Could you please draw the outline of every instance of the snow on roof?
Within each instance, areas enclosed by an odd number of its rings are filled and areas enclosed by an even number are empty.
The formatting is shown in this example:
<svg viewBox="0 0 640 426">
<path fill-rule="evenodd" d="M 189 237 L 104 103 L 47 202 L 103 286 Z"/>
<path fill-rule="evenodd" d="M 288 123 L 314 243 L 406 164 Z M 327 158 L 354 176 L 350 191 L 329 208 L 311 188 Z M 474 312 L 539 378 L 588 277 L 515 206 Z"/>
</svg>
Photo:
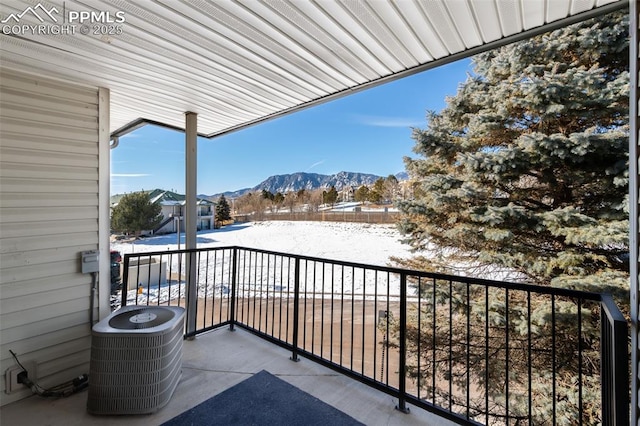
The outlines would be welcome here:
<svg viewBox="0 0 640 426">
<path fill-rule="evenodd" d="M 150 191 L 144 191 L 149 195 L 149 200 L 153 203 L 158 203 L 164 206 L 168 206 L 185 205 L 186 201 L 186 197 L 184 195 L 176 193 L 176 192 L 158 189 L 155 189 Z M 206 199 L 198 198 L 196 204 L 203 206 L 212 206 L 216 204 L 211 201 Z M 110 198 L 118 200 L 112 203 L 112 207 L 115 207 L 118 203 L 122 195 L 115 195 Z"/>
</svg>

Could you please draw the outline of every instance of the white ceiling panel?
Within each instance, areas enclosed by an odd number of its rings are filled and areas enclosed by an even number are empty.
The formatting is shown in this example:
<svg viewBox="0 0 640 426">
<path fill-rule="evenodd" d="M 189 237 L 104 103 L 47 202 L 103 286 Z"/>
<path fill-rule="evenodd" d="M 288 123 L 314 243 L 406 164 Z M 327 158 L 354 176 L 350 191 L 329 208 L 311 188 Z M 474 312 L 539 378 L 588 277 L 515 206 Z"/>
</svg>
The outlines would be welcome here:
<svg viewBox="0 0 640 426">
<path fill-rule="evenodd" d="M 573 0 L 570 10 L 572 14 L 577 14 L 589 10 L 594 7 L 595 3 L 595 0 Z"/>
<path fill-rule="evenodd" d="M 469 2 L 451 1 L 449 2 L 443 2 L 447 8 L 453 22 L 466 48 L 474 47 L 482 44 L 481 36 L 475 18 L 472 13 L 471 5 Z M 490 3 L 486 3 L 480 7 L 492 6 Z"/>
<path fill-rule="evenodd" d="M 375 1 L 368 3 L 371 10 L 379 19 L 377 26 L 381 28 L 380 31 L 375 31 L 376 34 L 388 33 L 389 37 L 380 37 L 384 40 L 390 40 L 387 44 L 388 48 L 399 51 L 404 58 L 406 66 L 411 66 L 417 62 L 428 61 L 430 57 L 425 50 L 423 45 L 412 27 L 401 14 L 396 2 Z"/>
<path fill-rule="evenodd" d="M 494 40 L 498 40 L 503 37 L 500 22 L 500 18 L 495 2 L 470 2 L 470 7 L 475 17 L 478 28 L 482 38 L 483 43 L 488 43 Z M 541 3 L 537 0 L 532 0 L 538 3 Z"/>
<path fill-rule="evenodd" d="M 498 2 L 497 3 L 500 20 L 503 36 L 509 36 L 520 33 L 523 29 L 522 9 L 521 11 L 522 3 L 518 0 L 503 0 Z"/>
<path fill-rule="evenodd" d="M 523 0 L 522 5 L 523 29 L 528 30 L 543 25 L 545 22 L 545 3 L 535 0 Z"/>
<path fill-rule="evenodd" d="M 553 3 L 551 5 L 547 4 L 547 6 L 553 6 L 551 7 L 546 7 L 547 14 L 546 15 L 546 22 L 552 22 L 556 20 L 561 19 L 569 15 L 571 6 L 571 0 L 553 0 Z"/>
<path fill-rule="evenodd" d="M 185 111 L 198 112 L 199 133 L 212 137 L 420 71 L 565 24 L 572 20 L 586 18 L 627 6 L 626 0 L 234 0 L 4 0 L 0 6 L 0 63 L 5 67 L 111 89 L 111 131 L 123 133 L 144 122 L 153 122 L 173 128 L 183 128 Z M 69 22 L 72 12 L 94 13 L 95 20 L 88 23 L 89 34 L 80 34 L 81 24 Z M 45 31 L 21 30 L 24 24 L 49 29 Z M 67 34 L 50 31 L 55 26 L 67 28 Z M 125 22 L 108 22 L 107 12 L 112 20 L 120 14 Z M 119 33 L 105 35 L 111 28 Z"/>
<path fill-rule="evenodd" d="M 447 49 L 447 54 L 451 54 L 465 50 L 464 44 L 460 36 L 458 27 L 456 28 L 447 8 L 447 2 L 441 1 L 429 1 L 423 3 L 428 20 L 435 29 L 441 41 L 443 42 Z M 464 3 L 462 2 L 454 2 L 457 3 Z"/>
</svg>

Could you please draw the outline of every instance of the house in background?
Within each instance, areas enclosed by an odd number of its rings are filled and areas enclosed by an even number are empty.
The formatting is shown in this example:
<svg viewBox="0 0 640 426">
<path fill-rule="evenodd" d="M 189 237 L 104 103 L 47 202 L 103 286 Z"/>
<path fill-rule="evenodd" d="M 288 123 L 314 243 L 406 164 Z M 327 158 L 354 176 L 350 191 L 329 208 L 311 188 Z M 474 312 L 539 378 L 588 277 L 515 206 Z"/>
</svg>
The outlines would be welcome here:
<svg viewBox="0 0 640 426">
<path fill-rule="evenodd" d="M 197 136 L 211 138 L 434 67 L 581 20 L 631 6 L 631 117 L 630 172 L 632 359 L 632 424 L 638 422 L 638 145 L 638 2 L 634 0 L 563 1 L 551 0 L 476 2 L 306 1 L 258 2 L 127 2 L 105 0 L 86 6 L 86 2 L 7 0 L 0 5 L 0 293 L 0 372 L 17 365 L 12 352 L 36 366 L 36 378 L 43 387 L 51 387 L 88 371 L 91 342 L 91 318 L 100 319 L 110 314 L 109 239 L 110 150 L 120 137 L 146 124 L 185 131 L 186 194 L 183 209 L 187 249 L 195 248 L 198 223 L 197 184 Z M 97 294 L 93 294 L 91 277 L 80 270 L 80 252 L 99 249 L 100 272 Z M 32 395 L 28 388 L 0 393 L 0 406 Z"/>
<path fill-rule="evenodd" d="M 214 228 L 215 218 L 215 203 L 205 199 L 199 199 L 196 204 L 197 204 L 197 230 L 208 230 Z"/>
<path fill-rule="evenodd" d="M 177 232 L 178 222 L 182 233 L 185 229 L 183 217 L 186 200 L 185 196 L 172 191 L 168 191 L 160 189 L 155 189 L 150 191 L 142 191 L 148 194 L 150 202 L 160 204 L 162 208 L 161 212 L 163 219 L 155 229 L 146 231 L 149 234 L 160 234 L 173 233 Z M 196 203 L 197 205 L 197 231 L 214 229 L 214 209 L 215 203 L 206 199 L 198 198 Z M 111 197 L 111 207 L 113 208 L 119 201 L 122 195 L 116 195 Z"/>
<path fill-rule="evenodd" d="M 354 201 L 354 196 L 356 191 L 358 187 L 357 187 L 353 185 L 344 185 L 339 192 L 338 199 L 344 202 L 350 202 Z"/>
</svg>

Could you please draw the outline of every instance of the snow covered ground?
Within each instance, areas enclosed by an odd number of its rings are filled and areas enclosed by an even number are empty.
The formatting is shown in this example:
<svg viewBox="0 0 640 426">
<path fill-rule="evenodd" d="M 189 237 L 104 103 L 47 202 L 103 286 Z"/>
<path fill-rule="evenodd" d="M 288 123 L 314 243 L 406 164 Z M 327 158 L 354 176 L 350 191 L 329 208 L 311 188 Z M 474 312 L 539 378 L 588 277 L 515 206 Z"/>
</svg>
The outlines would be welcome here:
<svg viewBox="0 0 640 426">
<path fill-rule="evenodd" d="M 327 222 L 266 221 L 231 225 L 220 229 L 199 232 L 197 236 L 198 248 L 233 246 L 261 249 L 292 254 L 304 255 L 333 260 L 353 262 L 379 266 L 388 266 L 390 256 L 406 257 L 410 255 L 409 246 L 400 243 L 401 235 L 394 225 Z M 333 282 L 334 290 L 361 294 L 376 291 L 380 294 L 399 294 L 399 286 L 398 277 L 380 278 L 374 279 L 359 272 L 356 274 L 353 269 L 333 270 L 330 265 L 324 265 L 324 282 Z M 112 242 L 111 249 L 118 250 L 123 254 L 153 252 L 178 249 L 177 234 L 159 236 L 141 239 L 130 243 Z M 144 288 L 142 294 L 136 294 L 136 290 L 131 290 L 128 295 L 129 303 L 155 303 L 159 300 L 163 302 L 180 297 L 184 292 L 184 286 L 163 284 L 154 288 Z M 223 282 L 224 278 L 216 280 L 214 266 L 207 267 L 203 261 L 200 267 L 201 271 L 209 271 L 205 284 L 199 284 L 199 292 L 202 297 L 213 292 L 228 292 L 228 283 Z M 314 280 L 314 291 L 331 291 L 313 278 L 313 274 L 320 272 L 308 270 L 308 281 Z M 180 257 L 173 256 L 169 260 L 171 271 L 177 271 Z M 227 260 L 216 260 L 218 271 L 228 267 Z M 270 291 L 287 290 L 286 286 L 278 286 L 274 283 Z M 268 268 L 277 275 L 277 267 L 273 264 Z M 181 238 L 181 248 L 184 248 L 184 234 Z M 252 289 L 251 294 L 258 294 L 258 290 Z M 114 303 L 120 304 L 114 296 Z"/>
<path fill-rule="evenodd" d="M 401 236 L 395 225 L 329 222 L 266 221 L 236 224 L 215 230 L 202 231 L 197 234 L 198 248 L 219 247 L 232 245 L 303 255 L 314 256 L 343 261 L 357 262 L 383 266 L 388 264 L 389 256 L 410 257 L 409 246 L 400 242 Z M 111 248 L 124 254 L 178 249 L 176 233 L 141 239 L 131 243 L 112 242 Z M 184 235 L 182 235 L 180 248 L 184 248 Z"/>
<path fill-rule="evenodd" d="M 293 221 L 265 221 L 234 224 L 215 230 L 200 231 L 197 235 L 198 248 L 207 248 L 231 246 L 260 249 L 297 255 L 303 255 L 331 260 L 360 263 L 376 266 L 390 266 L 389 257 L 407 258 L 412 256 L 408 245 L 400 243 L 402 236 L 395 225 L 333 222 Z M 364 277 L 361 271 L 355 272 L 348 267 L 332 270 L 329 264 L 324 272 L 324 283 L 333 282 L 333 291 L 343 291 L 369 295 L 373 293 L 399 295 L 399 278 L 393 274 L 385 281 L 382 273 L 375 279 L 368 275 Z M 133 242 L 113 242 L 111 248 L 124 254 L 129 253 L 161 252 L 178 248 L 176 233 L 137 240 Z M 154 289 L 145 289 L 142 298 L 133 291 L 129 292 L 128 299 L 144 304 L 148 300 L 152 303 L 174 299 L 184 292 L 184 287 L 173 286 L 169 289 L 164 286 Z M 213 266 L 201 262 L 200 271 L 209 271 L 201 277 L 206 283 L 198 285 L 201 297 L 214 291 L 228 291 L 226 278 L 216 278 Z M 483 278 L 510 281 L 519 281 L 517 274 L 510 271 L 495 270 Z M 169 263 L 169 274 L 176 271 L 181 258 L 177 256 L 165 258 Z M 228 267 L 229 255 L 225 260 L 216 260 L 218 271 Z M 312 291 L 332 291 L 328 288 L 320 288 L 322 280 L 317 280 Z M 272 264 L 268 266 L 272 276 L 277 275 L 276 266 Z M 182 235 L 180 248 L 184 249 L 184 235 Z M 309 271 L 308 281 L 316 280 Z M 271 283 L 272 291 L 281 286 Z M 465 270 L 461 268 L 459 274 L 464 276 Z M 250 293 L 259 294 L 254 288 Z"/>
</svg>

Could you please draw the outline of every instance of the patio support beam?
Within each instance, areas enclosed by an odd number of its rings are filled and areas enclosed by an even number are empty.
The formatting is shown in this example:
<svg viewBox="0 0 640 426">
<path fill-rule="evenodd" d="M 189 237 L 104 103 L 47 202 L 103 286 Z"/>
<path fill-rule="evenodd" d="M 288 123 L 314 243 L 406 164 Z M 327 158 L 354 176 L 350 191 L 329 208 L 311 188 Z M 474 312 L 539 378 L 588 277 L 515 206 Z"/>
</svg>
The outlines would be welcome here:
<svg viewBox="0 0 640 426">
<path fill-rule="evenodd" d="M 99 261 L 100 271 L 98 277 L 98 320 L 102 319 L 110 314 L 110 282 L 111 278 L 110 265 L 110 243 L 109 239 L 110 233 L 110 160 L 111 150 L 109 129 L 110 125 L 110 92 L 109 88 L 99 87 L 98 92 L 98 164 L 98 236 Z"/>
<path fill-rule="evenodd" d="M 185 221 L 185 248 L 189 250 L 197 247 L 197 159 L 197 114 L 193 112 L 185 112 L 185 155 L 186 159 L 185 170 L 186 174 L 185 185 L 185 208 L 183 213 Z M 186 315 L 187 329 L 187 334 L 195 332 L 196 326 L 197 290 L 196 274 L 197 266 L 195 253 L 188 253 L 186 259 L 187 281 L 187 311 Z"/>
</svg>

